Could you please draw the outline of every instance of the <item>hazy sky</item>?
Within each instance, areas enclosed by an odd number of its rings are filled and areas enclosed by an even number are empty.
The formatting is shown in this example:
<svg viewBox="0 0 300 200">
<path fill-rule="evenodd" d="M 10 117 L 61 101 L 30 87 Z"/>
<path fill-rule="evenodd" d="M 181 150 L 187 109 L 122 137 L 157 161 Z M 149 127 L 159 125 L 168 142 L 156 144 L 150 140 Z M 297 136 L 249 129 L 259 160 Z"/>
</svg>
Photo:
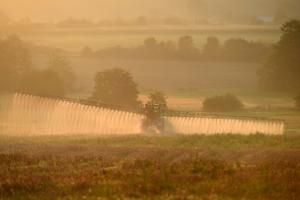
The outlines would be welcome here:
<svg viewBox="0 0 300 200">
<path fill-rule="evenodd" d="M 92 18 L 97 19 L 101 18 L 122 17 L 135 17 L 141 15 L 171 16 L 185 14 L 187 11 L 178 6 L 186 0 L 182 0 L 0 0 L 0 9 L 12 18 L 22 18 L 26 16 L 34 19 L 43 20 L 55 20 L 68 17 L 87 18 Z M 173 3 L 177 1 L 177 3 Z"/>
<path fill-rule="evenodd" d="M 280 7 L 288 7 L 297 11 L 299 10 L 299 4 L 300 0 L 0 0 L 0 10 L 12 18 L 17 19 L 29 17 L 35 20 L 47 21 L 51 21 L 69 17 L 80 18 L 92 18 L 96 20 L 103 18 L 116 18 L 120 17 L 125 18 L 130 18 L 140 16 L 173 17 L 185 17 L 197 14 L 209 15 L 211 17 L 219 17 L 231 15 L 272 15 Z M 192 3 L 192 6 L 187 6 Z"/>
</svg>

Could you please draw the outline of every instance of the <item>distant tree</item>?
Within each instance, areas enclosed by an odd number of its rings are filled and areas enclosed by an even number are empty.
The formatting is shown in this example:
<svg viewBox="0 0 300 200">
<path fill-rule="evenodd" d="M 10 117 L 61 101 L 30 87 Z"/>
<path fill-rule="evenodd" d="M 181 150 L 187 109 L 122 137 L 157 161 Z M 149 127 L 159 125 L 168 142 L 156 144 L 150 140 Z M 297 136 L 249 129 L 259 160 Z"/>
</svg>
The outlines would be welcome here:
<svg viewBox="0 0 300 200">
<path fill-rule="evenodd" d="M 225 42 L 223 49 L 223 58 L 228 61 L 242 61 L 253 62 L 262 61 L 268 53 L 268 49 L 264 44 L 257 42 L 250 42 L 244 39 L 238 38 L 233 38 L 226 41 Z"/>
<path fill-rule="evenodd" d="M 136 49 L 136 51 L 133 50 L 133 51 L 132 55 L 135 56 L 142 58 L 150 59 L 154 59 L 159 57 L 160 49 L 158 41 L 153 37 L 149 37 L 151 38 L 145 38 L 143 46 L 140 47 Z"/>
<path fill-rule="evenodd" d="M 94 22 L 91 21 L 87 19 L 80 19 L 68 18 L 70 19 L 66 19 L 57 23 L 58 28 L 59 27 L 66 28 L 86 27 L 90 27 L 95 25 Z"/>
<path fill-rule="evenodd" d="M 203 50 L 202 54 L 204 58 L 210 60 L 214 60 L 218 59 L 220 54 L 221 48 L 221 46 L 218 38 L 214 37 L 208 37 L 207 40 L 207 42 L 204 47 Z"/>
<path fill-rule="evenodd" d="M 296 20 L 291 20 L 283 25 L 281 29 L 283 33 L 280 40 L 274 48 L 272 53 L 269 58 L 267 63 L 259 70 L 260 82 L 261 87 L 268 90 L 283 91 L 299 91 L 300 89 L 300 41 L 300 21 Z"/>
<path fill-rule="evenodd" d="M 154 37 L 150 37 L 150 38 L 145 39 L 144 44 L 145 48 L 149 49 L 153 49 L 157 47 L 158 43 L 156 39 Z"/>
<path fill-rule="evenodd" d="M 300 92 L 295 98 L 295 104 L 296 108 L 300 109 Z"/>
<path fill-rule="evenodd" d="M 128 71 L 121 69 L 117 68 L 115 69 L 111 69 L 100 72 L 97 73 L 95 79 L 95 85 L 94 90 L 90 99 L 92 100 L 101 102 L 107 104 L 120 105 L 126 107 L 137 107 L 139 103 L 138 98 L 139 91 L 138 93 L 137 84 L 133 80 L 131 75 Z"/>
<path fill-rule="evenodd" d="M 178 41 L 178 56 L 184 59 L 194 59 L 198 57 L 199 55 L 199 51 L 196 47 L 194 43 L 193 38 L 190 36 L 182 36 L 184 37 L 180 37 Z"/>
<path fill-rule="evenodd" d="M 49 58 L 48 65 L 48 69 L 53 71 L 56 72 L 64 83 L 65 91 L 71 91 L 75 89 L 76 76 L 71 67 L 69 62 L 66 57 L 62 56 L 64 55 L 53 53 Z"/>
<path fill-rule="evenodd" d="M 242 109 L 243 109 L 244 105 L 243 104 L 235 95 L 229 94 L 224 94 L 226 95 L 215 96 L 208 98 L 205 99 L 203 103 L 203 110 L 207 112 L 223 112 L 238 111 Z"/>
<path fill-rule="evenodd" d="M 147 18 L 143 16 L 139 16 L 136 20 L 136 24 L 139 26 L 144 26 L 148 24 L 148 19 Z"/>
<path fill-rule="evenodd" d="M 153 104 L 157 104 L 161 105 L 163 109 L 167 109 L 168 108 L 167 103 L 167 99 L 164 93 L 160 91 L 155 91 L 151 93 L 150 94 L 148 97 L 148 103 Z"/>
<path fill-rule="evenodd" d="M 40 70 L 38 70 L 34 69 L 27 72 L 23 75 L 20 81 L 20 86 L 19 91 L 26 93 L 28 93 L 34 95 L 48 96 L 59 97 L 64 97 L 66 93 L 65 89 L 64 82 L 61 78 L 58 73 L 50 69 Z"/>
<path fill-rule="evenodd" d="M 17 90 L 19 83 L 18 83 L 21 76 L 32 67 L 31 58 L 28 50 L 26 46 L 21 39 L 14 35 L 13 35 L 1 40 L 0 41 L 0 91 L 11 92 Z"/>
<path fill-rule="evenodd" d="M 90 46 L 86 46 L 82 48 L 80 52 L 80 55 L 85 57 L 89 57 L 93 55 L 94 52 L 93 52 L 92 48 L 88 47 Z"/>
</svg>

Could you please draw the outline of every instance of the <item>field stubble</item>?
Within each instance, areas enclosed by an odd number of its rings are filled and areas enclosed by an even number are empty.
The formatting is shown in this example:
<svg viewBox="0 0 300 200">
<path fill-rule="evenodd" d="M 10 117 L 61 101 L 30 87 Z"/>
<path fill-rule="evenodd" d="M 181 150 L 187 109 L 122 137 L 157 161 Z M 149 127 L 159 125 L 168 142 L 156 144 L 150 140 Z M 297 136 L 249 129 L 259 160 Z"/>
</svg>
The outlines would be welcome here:
<svg viewBox="0 0 300 200">
<path fill-rule="evenodd" d="M 25 138 L 1 136 L 0 149 L 0 198 L 5 199 L 295 199 L 299 196 L 300 176 L 299 135 L 271 136 L 256 135 L 250 136 L 231 136 L 227 135 L 207 136 L 164 136 L 146 135 L 144 136 L 100 137 L 94 136 L 42 137 L 29 137 Z"/>
</svg>

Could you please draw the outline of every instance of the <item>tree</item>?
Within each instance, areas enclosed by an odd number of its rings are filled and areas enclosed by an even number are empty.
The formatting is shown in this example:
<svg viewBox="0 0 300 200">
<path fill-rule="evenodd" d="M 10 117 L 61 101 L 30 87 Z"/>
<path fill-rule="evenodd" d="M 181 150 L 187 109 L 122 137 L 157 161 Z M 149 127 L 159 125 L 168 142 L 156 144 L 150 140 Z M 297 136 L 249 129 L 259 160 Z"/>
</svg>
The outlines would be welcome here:
<svg viewBox="0 0 300 200">
<path fill-rule="evenodd" d="M 0 40 L 0 92 L 21 92 L 38 95 L 54 96 L 58 96 L 63 97 L 65 94 L 65 82 L 62 78 L 59 73 L 54 70 L 54 65 L 50 65 L 53 69 L 40 70 L 33 68 L 30 55 L 26 45 L 23 42 L 23 41 L 16 36 L 10 36 L 5 39 Z"/>
<path fill-rule="evenodd" d="M 246 62 L 260 61 L 264 58 L 268 51 L 268 49 L 264 44 L 257 42 L 250 42 L 244 39 L 237 38 L 233 38 L 226 41 L 225 42 L 223 52 L 224 59 L 228 61 L 248 61 Z"/>
<path fill-rule="evenodd" d="M 8 92 L 12 92 L 18 89 L 19 84 L 19 80 L 22 75 L 32 67 L 31 58 L 28 50 L 25 44 L 15 35 L 10 35 L 6 39 L 0 40 L 0 91 Z"/>
<path fill-rule="evenodd" d="M 203 49 L 203 57 L 206 59 L 210 60 L 214 60 L 218 59 L 220 53 L 221 47 L 220 43 L 218 39 L 219 38 L 213 37 L 208 37 L 207 39 L 207 43 L 205 45 Z"/>
<path fill-rule="evenodd" d="M 167 99 L 164 93 L 160 91 L 155 91 L 151 93 L 150 94 L 148 97 L 148 103 L 153 104 L 158 104 L 162 106 L 162 108 L 166 110 L 168 108 L 167 103 Z"/>
<path fill-rule="evenodd" d="M 48 65 L 48 69 L 49 69 L 57 73 L 60 78 L 64 83 L 65 91 L 71 91 L 75 89 L 75 85 L 76 77 L 70 66 L 70 64 L 68 60 L 63 55 L 59 54 L 55 53 L 57 54 L 52 54 L 49 58 Z"/>
<path fill-rule="evenodd" d="M 84 57 L 89 57 L 93 56 L 93 52 L 94 53 L 92 49 L 93 48 L 88 47 L 90 46 L 86 46 L 82 48 L 80 52 L 80 55 Z"/>
<path fill-rule="evenodd" d="M 235 95 L 230 94 L 227 94 L 223 95 L 210 97 L 205 99 L 203 103 L 203 110 L 207 112 L 223 112 L 238 111 L 242 109 L 243 109 L 244 105 L 243 104 Z"/>
<path fill-rule="evenodd" d="M 184 59 L 188 59 L 193 58 L 193 59 L 197 58 L 198 55 L 199 57 L 199 52 L 197 48 L 196 48 L 192 37 L 190 36 L 182 36 L 184 37 L 180 37 L 178 41 L 178 56 L 182 57 Z"/>
<path fill-rule="evenodd" d="M 268 90 L 283 91 L 288 91 L 292 92 L 300 90 L 300 53 L 300 21 L 296 20 L 291 20 L 283 25 L 281 29 L 282 33 L 281 39 L 273 49 L 273 52 L 270 56 L 266 64 L 259 70 L 260 82 L 261 87 Z"/>
<path fill-rule="evenodd" d="M 145 39 L 144 43 L 144 47 L 147 49 L 151 49 L 152 50 L 156 48 L 157 48 L 158 44 L 157 40 L 153 37 L 152 37 Z"/>
<path fill-rule="evenodd" d="M 95 85 L 94 90 L 90 99 L 94 101 L 98 101 L 107 104 L 118 105 L 126 107 L 130 107 L 132 108 L 138 106 L 138 95 L 139 93 L 137 89 L 137 84 L 133 80 L 131 75 L 128 71 L 118 68 L 114 68 L 116 69 L 111 69 L 100 72 L 97 73 L 95 77 Z"/>
<path fill-rule="evenodd" d="M 40 70 L 38 70 L 34 69 L 27 72 L 23 75 L 20 81 L 20 91 L 23 92 L 35 95 L 59 97 L 64 97 L 66 93 L 64 85 L 64 81 L 61 78 L 58 73 L 50 69 Z"/>
</svg>

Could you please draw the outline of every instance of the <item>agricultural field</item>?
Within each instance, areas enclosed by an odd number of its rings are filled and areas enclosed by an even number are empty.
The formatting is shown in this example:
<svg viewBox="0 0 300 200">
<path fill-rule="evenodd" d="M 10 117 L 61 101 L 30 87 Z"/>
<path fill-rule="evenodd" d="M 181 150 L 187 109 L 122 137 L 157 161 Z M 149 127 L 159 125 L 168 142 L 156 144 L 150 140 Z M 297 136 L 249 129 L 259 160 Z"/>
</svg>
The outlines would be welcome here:
<svg viewBox="0 0 300 200">
<path fill-rule="evenodd" d="M 94 77 L 97 72 L 113 68 L 123 68 L 131 73 L 139 88 L 141 101 L 146 101 L 149 93 L 154 90 L 161 90 L 166 94 L 169 108 L 181 111 L 201 111 L 203 100 L 209 96 L 231 93 L 237 95 L 245 105 L 245 109 L 237 112 L 218 113 L 218 115 L 226 116 L 280 119 L 285 121 L 286 129 L 285 134 L 280 136 L 252 135 L 248 136 L 234 135 L 181 135 L 165 133 L 124 136 L 101 136 L 89 135 L 59 136 L 45 136 L 42 131 L 39 136 L 10 136 L 0 131 L 0 199 L 66 199 L 90 199 L 94 200 L 109 199 L 184 199 L 188 200 L 199 199 L 216 200 L 243 199 L 247 200 L 282 199 L 298 199 L 300 192 L 300 111 L 295 109 L 292 94 L 264 92 L 259 90 L 257 72 L 263 63 L 178 61 L 148 60 L 126 60 L 93 58 L 79 56 L 75 52 L 86 46 L 98 49 L 118 45 L 130 47 L 141 44 L 146 37 L 153 36 L 160 40 L 174 40 L 183 35 L 192 35 L 198 47 L 202 46 L 208 36 L 217 36 L 222 42 L 229 38 L 236 37 L 267 43 L 277 42 L 280 32 L 276 29 L 252 28 L 219 30 L 215 29 L 145 30 L 51 30 L 45 31 L 39 30 L 21 31 L 19 35 L 27 42 L 62 48 L 68 51 L 66 56 L 77 77 L 77 90 L 67 97 L 84 99 L 90 97 L 94 86 Z M 46 69 L 47 57 L 34 55 L 33 60 L 35 66 Z"/>
<path fill-rule="evenodd" d="M 245 136 L 222 135 L 210 136 L 143 135 L 145 136 L 100 137 L 96 136 L 67 136 L 13 137 L 1 136 L 0 145 L 0 199 L 7 199 L 135 199 L 249 199 L 298 199 L 300 183 L 300 135 L 270 136 L 259 135 Z"/>
</svg>

